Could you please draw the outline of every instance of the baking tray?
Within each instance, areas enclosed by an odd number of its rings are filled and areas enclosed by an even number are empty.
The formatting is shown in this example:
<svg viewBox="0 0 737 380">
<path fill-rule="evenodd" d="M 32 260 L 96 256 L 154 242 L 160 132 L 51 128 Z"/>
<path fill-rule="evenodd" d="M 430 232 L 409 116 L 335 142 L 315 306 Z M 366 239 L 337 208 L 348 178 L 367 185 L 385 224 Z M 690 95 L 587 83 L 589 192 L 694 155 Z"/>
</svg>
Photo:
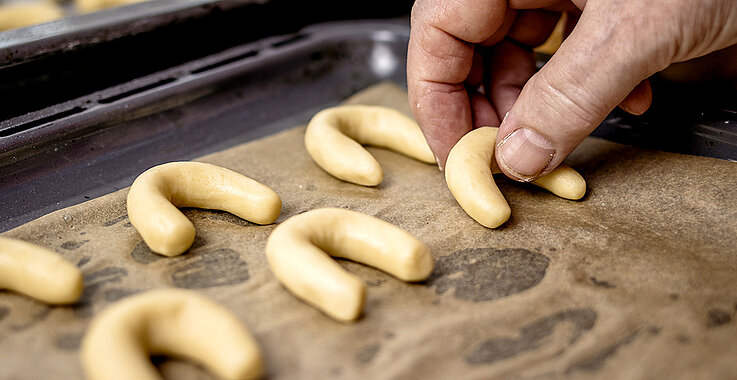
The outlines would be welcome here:
<svg viewBox="0 0 737 380">
<path fill-rule="evenodd" d="M 625 144 L 671 152 L 688 154 L 737 161 L 737 81 L 730 82 L 722 80 L 714 82 L 694 83 L 679 83 L 667 80 L 656 75 L 650 79 L 653 90 L 653 103 L 649 111 L 640 116 L 632 115 L 616 108 L 591 135 Z"/>
<path fill-rule="evenodd" d="M 306 122 L 319 109 L 336 104 L 347 96 L 373 84 L 387 80 L 405 86 L 405 60 L 409 30 L 406 18 L 384 20 L 357 20 L 323 23 L 304 28 L 295 33 L 264 38 L 135 79 L 120 85 L 58 104 L 6 125 L 0 132 L 0 206 L 3 216 L 0 220 L 0 230 L 6 230 L 58 209 L 129 186 L 135 177 L 147 168 L 168 161 L 190 159 L 267 135 Z"/>
<path fill-rule="evenodd" d="M 0 231 L 4 231 L 53 211 L 129 186 L 137 175 L 151 166 L 170 161 L 191 159 L 304 123 L 319 109 L 336 104 L 349 95 L 381 81 L 390 81 L 406 87 L 406 52 L 409 35 L 408 17 L 390 19 L 356 20 L 321 23 L 305 27 L 295 32 L 269 36 L 242 43 L 156 71 L 34 111 L 0 121 Z M 632 117 L 618 111 L 613 112 L 593 134 L 610 140 L 657 149 L 737 160 L 737 116 L 732 89 L 709 90 L 694 107 L 672 107 L 688 101 L 695 94 L 677 86 L 659 94 L 660 84 L 654 86 L 656 102 L 652 110 L 640 117 Z"/>
<path fill-rule="evenodd" d="M 154 0 L 88 14 L 76 15 L 44 24 L 4 32 L 0 32 L 0 130 L 11 124 L 20 126 L 29 120 L 38 119 L 38 112 L 99 91 L 223 51 L 229 48 L 273 36 L 295 33 L 306 26 L 328 21 L 356 19 L 401 17 L 407 15 L 411 4 L 405 0 L 377 0 L 370 3 L 352 4 L 335 0 L 315 0 L 307 2 L 295 0 Z"/>
</svg>

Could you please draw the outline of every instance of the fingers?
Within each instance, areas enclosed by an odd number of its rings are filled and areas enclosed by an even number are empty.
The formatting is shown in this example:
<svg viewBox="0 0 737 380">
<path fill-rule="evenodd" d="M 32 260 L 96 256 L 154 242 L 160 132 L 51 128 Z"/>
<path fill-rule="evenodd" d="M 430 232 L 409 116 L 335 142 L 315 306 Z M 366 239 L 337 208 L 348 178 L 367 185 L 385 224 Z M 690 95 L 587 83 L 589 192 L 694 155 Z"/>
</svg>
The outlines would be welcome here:
<svg viewBox="0 0 737 380">
<path fill-rule="evenodd" d="M 471 103 L 471 107 L 473 115 L 473 129 L 485 126 L 499 126 L 500 120 L 494 108 L 489 102 L 488 98 L 484 94 L 478 93 L 473 93 L 470 95 Z"/>
<path fill-rule="evenodd" d="M 488 99 L 492 102 L 485 105 L 480 101 L 475 102 L 482 105 L 473 104 L 475 99 L 472 95 L 472 107 L 474 122 L 474 128 L 482 126 L 498 126 L 501 119 L 511 108 L 527 80 L 535 73 L 536 63 L 532 51 L 523 46 L 536 46 L 545 41 L 555 27 L 560 15 L 557 13 L 539 10 L 517 12 L 512 10 L 516 18 L 506 30 L 507 40 L 498 43 L 490 48 L 485 68 L 489 72 L 486 85 Z M 495 109 L 497 117 L 493 118 L 478 113 L 485 112 L 490 109 Z M 510 42 L 511 39 L 517 43 Z"/>
<path fill-rule="evenodd" d="M 537 9 L 541 8 L 554 6 L 559 3 L 564 2 L 560 0 L 509 0 L 509 7 L 516 9 Z"/>
<path fill-rule="evenodd" d="M 534 56 L 531 52 L 511 42 L 505 41 L 494 47 L 491 55 L 489 93 L 490 98 L 496 109 L 499 120 L 503 119 L 504 115 L 510 110 L 517 99 L 524 85 L 530 77 L 534 74 L 536 69 Z M 499 124 L 486 124 L 490 126 L 496 126 Z"/>
<path fill-rule="evenodd" d="M 596 3 L 589 2 L 577 26 L 548 63 L 527 82 L 506 118 L 502 122 L 497 139 L 496 156 L 499 167 L 508 176 L 519 181 L 530 181 L 553 170 L 606 116 L 615 106 L 625 101 L 624 105 L 638 112 L 647 108 L 649 91 L 645 84 L 634 92 L 630 100 L 625 100 L 635 87 L 652 72 L 653 65 L 641 51 L 635 51 L 634 46 L 642 47 L 647 41 L 633 41 L 633 31 L 616 28 L 612 18 L 617 16 L 611 5 Z"/>
<path fill-rule="evenodd" d="M 502 41 L 507 35 L 515 23 L 518 13 L 516 9 L 507 8 L 505 11 L 504 18 L 502 23 L 492 35 L 481 43 L 482 46 L 492 46 Z"/>
<path fill-rule="evenodd" d="M 479 48 L 474 54 L 473 65 L 470 73 L 465 82 L 471 106 L 472 122 L 473 128 L 491 125 L 495 126 L 499 124 L 500 120 L 495 109 L 489 101 L 486 94 L 488 90 L 488 85 L 484 83 L 486 67 Z"/>
<path fill-rule="evenodd" d="M 634 115 L 641 115 L 649 108 L 652 102 L 652 90 L 649 81 L 646 79 L 639 83 L 618 106 L 625 111 Z"/>
<path fill-rule="evenodd" d="M 507 41 L 503 41 L 493 47 L 489 58 L 489 97 L 497 112 L 499 120 L 510 110 L 527 80 L 535 73 L 536 65 L 534 55 L 530 49 L 526 49 L 519 44 L 533 47 L 542 44 L 552 32 L 561 14 L 539 10 L 517 12 L 516 19 L 508 32 Z M 488 126 L 496 126 L 499 124 L 484 124 Z M 520 44 L 511 43 L 509 39 L 513 40 Z"/>
<path fill-rule="evenodd" d="M 508 37 L 525 45 L 533 47 L 543 44 L 552 32 L 561 16 L 559 12 L 552 12 L 541 10 L 527 10 L 529 11 L 518 12 L 518 16 L 509 31 Z"/>
<path fill-rule="evenodd" d="M 470 73 L 473 61 L 474 48 L 472 44 L 487 40 L 503 24 L 506 6 L 506 0 L 486 0 L 482 1 L 466 0 L 445 1 L 428 0 L 417 2 L 413 7 L 411 21 L 411 31 L 407 61 L 407 73 L 409 102 L 416 120 L 421 127 L 431 149 L 437 157 L 438 164 L 442 168 L 452 145 L 472 128 L 471 102 L 464 86 L 464 82 Z"/>
<path fill-rule="evenodd" d="M 495 228 L 505 223 L 511 215 L 511 208 L 493 180 L 492 174 L 499 173 L 493 165 L 494 143 L 498 131 L 497 127 L 482 127 L 473 130 L 464 136 L 452 149 L 448 159 L 445 175 L 447 185 L 456 200 L 466 213 L 479 223 L 488 228 Z M 582 198 L 586 191 L 586 183 L 580 174 L 568 166 L 564 164 L 549 174 L 531 183 L 546 189 L 563 198 L 575 200 Z"/>
</svg>

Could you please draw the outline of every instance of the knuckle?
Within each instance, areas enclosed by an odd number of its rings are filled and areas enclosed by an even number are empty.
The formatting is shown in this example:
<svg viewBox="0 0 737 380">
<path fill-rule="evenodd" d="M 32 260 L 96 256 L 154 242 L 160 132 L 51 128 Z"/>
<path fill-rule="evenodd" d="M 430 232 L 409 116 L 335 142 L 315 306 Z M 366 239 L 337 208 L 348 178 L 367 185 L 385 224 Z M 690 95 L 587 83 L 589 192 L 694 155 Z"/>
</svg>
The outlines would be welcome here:
<svg viewBox="0 0 737 380">
<path fill-rule="evenodd" d="M 588 131 L 597 126 L 613 107 L 608 107 L 605 101 L 595 92 L 585 87 L 576 85 L 579 81 L 569 78 L 556 78 L 559 80 L 553 80 L 544 77 L 534 79 L 539 81 L 536 86 L 539 90 L 539 99 L 542 105 L 553 118 L 560 120 L 566 120 L 569 127 L 581 131 Z"/>
</svg>

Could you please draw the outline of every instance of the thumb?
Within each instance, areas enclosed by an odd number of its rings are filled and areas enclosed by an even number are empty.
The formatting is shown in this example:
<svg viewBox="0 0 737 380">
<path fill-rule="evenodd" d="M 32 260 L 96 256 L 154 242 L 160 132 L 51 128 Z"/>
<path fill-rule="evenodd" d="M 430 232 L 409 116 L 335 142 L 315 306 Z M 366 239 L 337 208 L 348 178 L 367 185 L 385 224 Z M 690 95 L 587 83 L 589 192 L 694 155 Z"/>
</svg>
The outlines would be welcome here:
<svg viewBox="0 0 737 380">
<path fill-rule="evenodd" d="M 621 22 L 613 22 L 611 17 L 616 17 L 616 10 L 606 9 L 591 9 L 604 2 L 593 2 L 589 1 L 576 27 L 552 58 L 527 82 L 514 104 L 502 122 L 497 136 L 495 157 L 500 168 L 508 177 L 521 181 L 531 181 L 555 169 L 603 120 L 617 105 L 623 102 L 638 84 L 665 64 L 659 65 L 654 53 L 648 56 L 648 52 L 657 52 L 656 45 L 649 49 L 647 40 L 633 33 L 638 28 L 623 26 L 626 15 L 621 16 Z"/>
</svg>

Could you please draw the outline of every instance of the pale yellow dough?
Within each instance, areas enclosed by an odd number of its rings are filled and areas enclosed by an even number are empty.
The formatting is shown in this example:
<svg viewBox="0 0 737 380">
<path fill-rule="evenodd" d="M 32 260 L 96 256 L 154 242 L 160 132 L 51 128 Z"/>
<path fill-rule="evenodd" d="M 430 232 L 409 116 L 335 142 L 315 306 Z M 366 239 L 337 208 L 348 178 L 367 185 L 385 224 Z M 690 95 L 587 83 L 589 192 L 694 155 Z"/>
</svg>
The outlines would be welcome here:
<svg viewBox="0 0 737 380">
<path fill-rule="evenodd" d="M 7 4 L 0 5 L 0 31 L 14 29 L 43 23 L 59 19 L 65 16 L 63 9 L 57 5 L 52 3 L 47 3 L 39 2 L 37 3 L 29 3 Z"/>
<path fill-rule="evenodd" d="M 167 256 L 174 256 L 185 252 L 193 243 L 195 235 L 194 224 L 176 207 L 193 207 L 222 210 L 257 224 L 269 224 L 274 222 L 280 214 L 282 202 L 279 196 L 268 187 L 239 173 L 214 165 L 197 162 L 173 162 L 154 167 L 141 174 L 133 183 L 127 197 L 127 208 L 130 221 L 152 251 Z"/>
<path fill-rule="evenodd" d="M 0 289 L 6 289 L 21 293 L 49 304 L 70 304 L 76 302 L 83 293 L 84 285 L 82 272 L 74 265 L 66 261 L 58 254 L 45 248 L 24 241 L 7 238 L 0 238 Z"/>
<path fill-rule="evenodd" d="M 75 0 L 75 5 L 78 11 L 82 13 L 94 12 L 106 9 L 138 3 L 144 2 L 150 0 Z"/>
<path fill-rule="evenodd" d="M 365 284 L 358 278 L 348 272 L 329 256 L 345 258 L 378 268 L 404 281 L 422 281 L 432 273 L 433 259 L 426 245 L 407 232 L 385 221 L 358 212 L 335 208 L 325 208 L 310 211 L 290 218 L 278 226 L 269 236 L 266 246 L 267 259 L 274 275 L 284 286 L 296 295 L 333 318 L 343 321 L 354 321 L 361 313 L 365 297 Z"/>
<path fill-rule="evenodd" d="M 252 379 L 261 377 L 264 371 L 263 361 L 258 345 L 248 331 L 233 313 L 207 298 L 192 291 L 177 289 L 162 289 L 128 297 L 110 306 L 94 319 L 82 341 L 81 354 L 82 364 L 88 380 L 152 380 L 162 378 L 149 359 L 149 355 L 163 355 L 186 358 L 200 362 L 223 379 Z"/>
<path fill-rule="evenodd" d="M 495 228 L 506 222 L 511 214 L 511 209 L 493 180 L 492 174 L 501 173 L 495 163 L 493 156 L 498 128 L 494 127 L 482 127 L 473 130 L 460 139 L 452 149 L 447 160 L 445 170 L 445 176 L 448 187 L 457 201 L 467 214 L 484 226 L 490 228 Z M 530 183 L 546 189 L 563 198 L 575 200 L 582 198 L 585 194 L 586 188 L 586 182 L 580 174 L 567 165 L 561 164 L 554 171 Z"/>
<path fill-rule="evenodd" d="M 389 149 L 426 163 L 435 163 L 435 159 L 417 123 L 409 117 L 393 109 L 379 106 L 357 105 L 345 105 L 325 109 L 319 112 L 310 120 L 305 133 L 305 145 L 310 155 L 319 166 L 332 175 L 344 181 L 366 186 L 376 186 L 383 181 L 383 170 L 379 163 L 361 144 L 372 145 Z"/>
</svg>

